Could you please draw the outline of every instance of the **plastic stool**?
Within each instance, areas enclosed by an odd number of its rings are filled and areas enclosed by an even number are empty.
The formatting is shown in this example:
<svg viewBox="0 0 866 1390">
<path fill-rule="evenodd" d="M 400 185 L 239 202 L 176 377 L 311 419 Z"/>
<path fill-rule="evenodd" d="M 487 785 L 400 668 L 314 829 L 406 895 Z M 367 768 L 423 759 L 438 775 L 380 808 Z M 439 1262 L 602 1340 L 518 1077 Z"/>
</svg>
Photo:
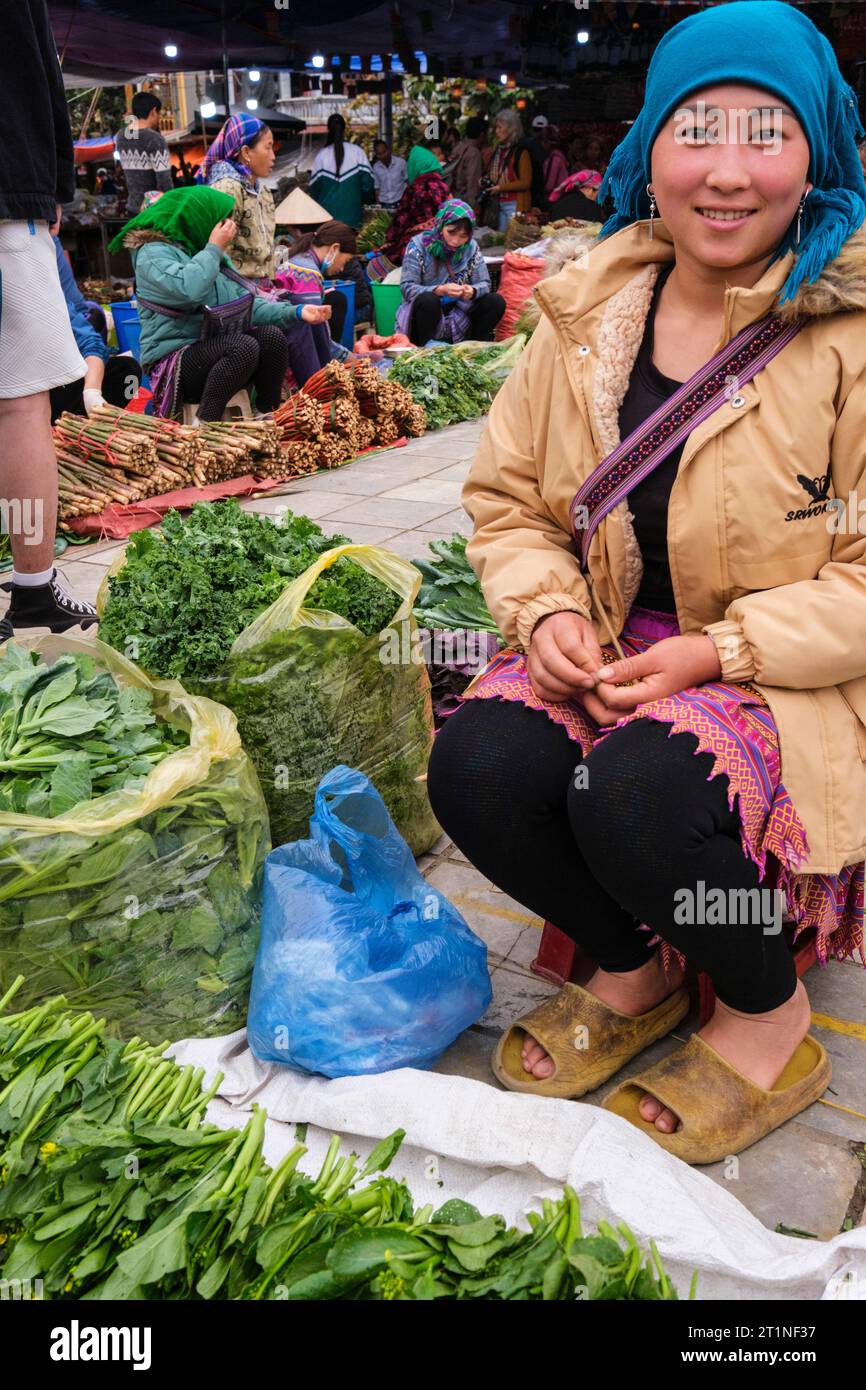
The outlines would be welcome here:
<svg viewBox="0 0 866 1390">
<path fill-rule="evenodd" d="M 248 391 L 244 389 L 234 394 L 228 401 L 223 414 L 223 420 L 234 418 L 252 418 L 252 408 Z M 199 408 L 199 403 L 185 403 L 183 407 L 183 425 L 192 425 Z"/>
</svg>

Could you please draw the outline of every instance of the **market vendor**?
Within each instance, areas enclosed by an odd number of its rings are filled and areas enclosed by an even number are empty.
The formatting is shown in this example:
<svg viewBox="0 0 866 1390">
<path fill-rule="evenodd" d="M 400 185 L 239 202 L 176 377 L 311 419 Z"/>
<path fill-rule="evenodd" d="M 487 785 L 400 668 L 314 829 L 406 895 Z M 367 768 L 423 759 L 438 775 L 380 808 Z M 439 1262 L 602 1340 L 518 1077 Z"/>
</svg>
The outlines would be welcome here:
<svg viewBox="0 0 866 1390">
<path fill-rule="evenodd" d="M 397 311 L 396 330 L 407 334 L 413 343 L 421 347 L 431 339 L 455 343 L 467 339 L 492 341 L 494 331 L 505 310 L 505 301 L 501 295 L 491 292 L 489 270 L 473 237 L 474 217 L 472 207 L 452 197 L 437 212 L 432 228 L 415 236 L 408 245 L 403 261 L 400 284 L 403 300 Z"/>
<path fill-rule="evenodd" d="M 274 294 L 276 210 L 272 193 L 264 181 L 272 171 L 275 159 L 273 135 L 269 127 L 261 120 L 247 113 L 238 113 L 228 118 L 206 154 L 201 178 L 203 183 L 230 196 L 234 202 L 232 217 L 237 227 L 237 234 L 231 246 L 230 257 L 235 270 L 249 282 L 249 288 L 257 293 Z M 289 363 L 296 386 L 301 387 L 323 363 L 311 325 L 295 318 L 285 328 L 289 352 Z"/>
<path fill-rule="evenodd" d="M 226 255 L 238 230 L 232 218 L 233 200 L 228 194 L 200 186 L 169 191 L 127 223 L 112 244 L 112 250 L 124 246 L 132 252 L 141 327 L 141 358 L 150 379 L 158 414 L 180 419 L 183 402 L 198 402 L 197 422 L 220 420 L 228 402 L 240 389 L 255 387 L 258 415 L 276 410 L 290 357 L 284 328 L 298 318 L 307 323 L 321 323 L 324 311 L 317 305 L 297 305 L 252 295 L 251 322 L 240 330 L 235 322 L 202 336 L 205 308 L 217 310 L 243 297 L 243 289 Z"/>
<path fill-rule="evenodd" d="M 437 819 L 475 866 L 498 887 L 573 938 L 597 967 L 584 988 L 573 984 L 507 1029 L 493 1063 L 502 1085 L 531 1095 L 576 1098 L 590 1093 L 683 1020 L 689 1009 L 681 957 L 713 982 L 716 1010 L 698 1034 L 609 1093 L 603 1104 L 684 1161 L 704 1164 L 744 1149 L 822 1096 L 832 1074 L 825 1049 L 810 1033 L 810 1005 L 782 921 L 813 933 L 820 960 L 863 958 L 863 894 L 866 847 L 866 536 L 848 514 L 866 505 L 866 192 L 857 150 L 858 108 L 828 42 L 803 12 L 776 0 L 738 0 L 691 15 L 666 32 L 650 61 L 643 108 L 606 172 L 616 210 L 585 257 L 538 286 L 542 321 L 495 401 L 463 495 L 476 529 L 467 550 L 508 646 L 479 677 L 434 743 L 427 785 Z"/>
<path fill-rule="evenodd" d="M 294 302 L 328 306 L 330 323 L 315 331 L 323 366 L 333 358 L 343 361 L 350 356 L 350 350 L 340 342 L 349 302 L 341 290 L 327 287 L 327 279 L 341 275 L 352 260 L 357 257 L 357 243 L 355 231 L 342 221 L 326 221 L 316 231 L 303 234 L 288 248 L 288 255 L 277 280 L 286 286 Z"/>
<path fill-rule="evenodd" d="M 408 185 L 395 209 L 382 250 L 394 265 L 400 264 L 409 241 L 420 230 L 429 227 L 439 208 L 451 195 L 451 189 L 443 173 L 443 166 L 434 149 L 419 143 L 410 150 L 407 161 Z"/>
<path fill-rule="evenodd" d="M 106 403 L 123 408 L 137 395 L 142 375 L 140 364 L 130 355 L 111 354 L 102 331 L 106 318 L 100 306 L 87 303 L 78 289 L 59 239 L 54 236 L 58 270 L 71 325 L 77 346 L 86 367 L 85 376 L 70 384 L 53 388 L 50 393 L 52 423 L 65 411 L 88 415 Z"/>
</svg>

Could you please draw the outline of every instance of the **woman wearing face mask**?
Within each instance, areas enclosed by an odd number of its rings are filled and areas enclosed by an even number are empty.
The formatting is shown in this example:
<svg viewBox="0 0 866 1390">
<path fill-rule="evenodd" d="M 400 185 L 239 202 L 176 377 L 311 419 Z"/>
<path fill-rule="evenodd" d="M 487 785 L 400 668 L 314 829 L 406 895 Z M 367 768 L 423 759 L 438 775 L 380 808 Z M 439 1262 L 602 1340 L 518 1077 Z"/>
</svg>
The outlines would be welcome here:
<svg viewBox="0 0 866 1390">
<path fill-rule="evenodd" d="M 328 221 L 313 232 L 304 234 L 293 243 L 288 252 L 289 259 L 278 275 L 278 282 L 288 290 L 294 303 L 325 306 L 331 323 L 318 327 L 314 332 L 320 367 L 333 358 L 343 361 L 352 354 L 340 343 L 348 305 L 346 297 L 340 290 L 328 290 L 327 278 L 338 278 L 348 263 L 358 253 L 355 233 L 351 227 L 339 221 Z"/>
<path fill-rule="evenodd" d="M 577 941 L 598 966 L 584 989 L 573 984 L 508 1029 L 496 1052 L 495 1073 L 508 1089 L 573 1099 L 593 1091 L 688 1013 L 681 957 L 712 979 L 717 1008 L 699 1034 L 613 1091 L 603 1104 L 684 1161 L 706 1164 L 747 1147 L 819 1098 L 831 1078 L 827 1052 L 809 1033 L 810 1009 L 781 921 L 814 933 L 820 959 L 863 957 L 863 886 L 866 851 L 866 536 L 851 515 L 866 509 L 866 189 L 856 147 L 861 121 L 829 43 L 803 12 L 776 0 L 739 0 L 692 15 L 667 31 L 651 58 L 643 110 L 612 158 L 605 182 L 617 209 L 585 256 L 536 288 L 543 319 L 494 403 L 463 497 L 476 526 L 468 551 L 509 648 L 490 664 L 436 738 L 427 784 L 437 819 L 484 876 Z M 590 1047 L 578 1051 L 574 1038 L 586 1028 Z"/>
<path fill-rule="evenodd" d="M 232 216 L 237 232 L 230 249 L 231 260 L 237 272 L 246 279 L 251 290 L 267 295 L 273 292 L 275 217 L 274 199 L 264 180 L 272 173 L 275 157 L 273 134 L 265 123 L 247 113 L 238 113 L 227 120 L 206 155 L 202 179 L 206 185 L 231 197 L 235 204 Z M 296 384 L 301 387 L 321 364 L 312 328 L 328 318 L 324 310 L 311 307 L 305 321 L 294 320 L 284 326 L 289 353 L 289 365 Z"/>
<path fill-rule="evenodd" d="M 491 292 L 489 272 L 473 236 L 474 214 L 469 205 L 458 199 L 449 199 L 438 211 L 432 228 L 414 237 L 406 249 L 401 272 L 402 303 L 398 309 L 395 327 L 398 332 L 406 333 L 414 344 L 422 346 L 431 339 L 456 343 L 468 338 L 490 341 L 506 306 L 503 297 Z"/>
</svg>

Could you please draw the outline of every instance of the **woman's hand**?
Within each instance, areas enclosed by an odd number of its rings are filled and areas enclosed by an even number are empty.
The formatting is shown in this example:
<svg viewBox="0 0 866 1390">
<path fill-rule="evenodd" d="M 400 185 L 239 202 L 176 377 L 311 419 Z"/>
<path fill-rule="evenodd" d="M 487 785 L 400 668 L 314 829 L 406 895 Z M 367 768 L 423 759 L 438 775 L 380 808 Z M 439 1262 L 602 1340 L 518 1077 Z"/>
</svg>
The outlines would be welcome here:
<svg viewBox="0 0 866 1390">
<path fill-rule="evenodd" d="M 305 322 L 311 324 L 317 324 L 326 322 L 331 318 L 332 308 L 330 305 L 321 305 L 309 304 L 303 306 L 300 317 Z"/>
<path fill-rule="evenodd" d="M 469 284 L 464 284 L 459 287 L 460 297 L 465 300 L 469 300 L 473 299 L 475 295 L 475 291 L 473 286 Z"/>
<path fill-rule="evenodd" d="M 592 689 L 596 682 L 595 673 L 603 662 L 602 652 L 591 622 L 575 613 L 566 611 L 545 615 L 534 628 L 527 657 L 527 670 L 535 693 L 544 700 L 557 703 Z"/>
<path fill-rule="evenodd" d="M 703 634 L 685 634 L 661 640 L 641 654 L 621 659 L 597 670 L 598 683 L 593 691 L 581 697 L 587 712 L 598 724 L 612 724 L 638 706 L 720 678 L 721 667 L 716 647 L 711 638 Z M 615 683 L 635 680 L 637 684 L 620 687 Z"/>
<path fill-rule="evenodd" d="M 237 233 L 237 225 L 231 217 L 221 221 L 215 226 L 208 239 L 209 244 L 214 244 L 221 252 L 225 252 L 234 239 Z"/>
</svg>

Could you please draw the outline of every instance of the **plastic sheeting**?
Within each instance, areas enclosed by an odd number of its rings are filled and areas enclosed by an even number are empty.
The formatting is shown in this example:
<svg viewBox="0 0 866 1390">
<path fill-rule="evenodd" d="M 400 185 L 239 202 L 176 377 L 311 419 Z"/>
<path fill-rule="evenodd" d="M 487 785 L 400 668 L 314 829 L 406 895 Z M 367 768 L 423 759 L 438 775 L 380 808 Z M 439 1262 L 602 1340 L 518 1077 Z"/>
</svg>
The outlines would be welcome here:
<svg viewBox="0 0 866 1390">
<path fill-rule="evenodd" d="M 269 1110 L 264 1156 L 273 1164 L 295 1144 L 295 1123 L 309 1124 L 302 1168 L 318 1171 L 331 1133 L 340 1134 L 346 1146 L 366 1157 L 376 1141 L 402 1127 L 407 1137 L 389 1172 L 407 1179 L 418 1206 L 459 1196 L 487 1214 L 498 1212 L 514 1224 L 569 1182 L 579 1194 L 585 1224 L 625 1221 L 645 1247 L 653 1238 L 681 1297 L 686 1297 L 692 1272 L 698 1270 L 698 1299 L 806 1300 L 866 1298 L 866 1226 L 823 1242 L 778 1235 L 764 1227 L 733 1194 L 666 1152 L 620 1118 L 592 1105 L 505 1093 L 475 1080 L 404 1069 L 377 1076 L 330 1080 L 256 1062 L 241 1031 L 219 1040 L 187 1040 L 171 1049 L 179 1062 L 206 1067 L 209 1081 L 219 1069 L 226 1075 L 207 1118 L 224 1127 L 243 1124 L 254 1101 Z"/>
</svg>

